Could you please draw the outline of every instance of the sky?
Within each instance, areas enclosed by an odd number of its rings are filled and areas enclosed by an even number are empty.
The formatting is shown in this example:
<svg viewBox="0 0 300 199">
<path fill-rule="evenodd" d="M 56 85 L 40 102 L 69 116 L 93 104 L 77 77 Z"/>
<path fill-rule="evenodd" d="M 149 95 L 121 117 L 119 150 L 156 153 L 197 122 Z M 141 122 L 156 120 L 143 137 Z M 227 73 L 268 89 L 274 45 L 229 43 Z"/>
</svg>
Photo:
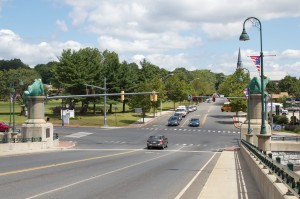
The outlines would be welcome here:
<svg viewBox="0 0 300 199">
<path fill-rule="evenodd" d="M 264 55 L 264 72 L 270 79 L 287 75 L 300 78 L 300 0 L 180 0 L 0 0 L 0 59 L 8 60 L 17 58 L 31 67 L 57 60 L 64 49 L 78 50 L 85 47 L 98 48 L 101 52 L 107 50 L 116 52 L 119 56 L 120 62 L 126 61 L 139 63 L 143 59 L 169 71 L 182 67 L 190 71 L 195 70 L 207 69 L 215 73 L 233 74 L 237 66 L 238 52 L 240 48 L 243 67 L 249 70 L 252 76 L 258 76 L 257 70 L 249 56 L 260 55 L 261 47 Z M 244 21 L 246 30 L 250 38 L 250 41 L 238 41 L 243 28 Z M 255 26 L 255 20 L 245 20 L 250 17 L 255 17 L 261 22 L 261 26 Z M 260 27 L 262 36 L 260 38 Z"/>
</svg>

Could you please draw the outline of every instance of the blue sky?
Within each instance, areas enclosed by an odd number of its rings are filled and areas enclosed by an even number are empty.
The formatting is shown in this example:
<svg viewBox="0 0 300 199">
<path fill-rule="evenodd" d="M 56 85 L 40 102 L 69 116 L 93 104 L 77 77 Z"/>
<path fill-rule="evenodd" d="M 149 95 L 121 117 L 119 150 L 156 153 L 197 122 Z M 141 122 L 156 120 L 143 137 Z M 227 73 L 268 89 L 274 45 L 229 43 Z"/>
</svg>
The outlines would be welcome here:
<svg viewBox="0 0 300 199">
<path fill-rule="evenodd" d="M 214 72 L 221 72 L 227 75 L 232 74 L 236 68 L 238 49 L 241 49 L 243 67 L 249 69 L 253 77 L 258 75 L 255 67 L 248 56 L 253 55 L 259 55 L 260 49 L 259 30 L 251 25 L 249 20 L 246 24 L 246 29 L 250 37 L 250 41 L 244 42 L 238 41 L 242 30 L 244 20 L 249 17 L 256 17 L 262 22 L 262 32 L 264 59 L 264 71 L 271 78 L 276 76 L 280 77 L 288 74 L 295 77 L 300 77 L 300 5 L 299 0 L 251 0 L 226 0 L 163 0 L 129 0 L 125 1 L 113 0 L 0 0 L 0 59 L 6 60 L 18 58 L 32 67 L 38 64 L 43 64 L 56 60 L 61 54 L 62 50 L 70 48 L 76 50 L 87 47 L 97 48 L 101 51 L 108 50 L 117 52 L 121 61 L 134 62 L 138 63 L 143 58 L 158 66 L 171 71 L 178 67 L 184 67 L 188 70 L 203 69 L 208 69 Z"/>
</svg>

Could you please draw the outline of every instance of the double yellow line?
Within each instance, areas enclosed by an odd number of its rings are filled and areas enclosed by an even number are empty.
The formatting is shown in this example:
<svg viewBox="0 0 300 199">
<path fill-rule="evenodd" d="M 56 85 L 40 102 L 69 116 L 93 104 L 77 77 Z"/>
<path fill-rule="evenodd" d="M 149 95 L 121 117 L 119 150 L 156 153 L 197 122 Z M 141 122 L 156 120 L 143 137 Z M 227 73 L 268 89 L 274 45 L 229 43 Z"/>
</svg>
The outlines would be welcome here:
<svg viewBox="0 0 300 199">
<path fill-rule="evenodd" d="M 0 176 L 4 176 L 14 174 L 21 173 L 38 170 L 45 169 L 53 167 L 63 166 L 71 164 L 83 162 L 99 159 L 116 156 L 132 153 L 138 151 L 136 150 L 132 150 L 134 151 L 130 151 L 119 153 L 108 155 L 103 156 L 99 156 L 88 158 L 76 160 L 65 162 L 53 164 L 42 166 L 29 168 L 18 170 L 11 171 L 7 172 L 0 173 Z"/>
</svg>

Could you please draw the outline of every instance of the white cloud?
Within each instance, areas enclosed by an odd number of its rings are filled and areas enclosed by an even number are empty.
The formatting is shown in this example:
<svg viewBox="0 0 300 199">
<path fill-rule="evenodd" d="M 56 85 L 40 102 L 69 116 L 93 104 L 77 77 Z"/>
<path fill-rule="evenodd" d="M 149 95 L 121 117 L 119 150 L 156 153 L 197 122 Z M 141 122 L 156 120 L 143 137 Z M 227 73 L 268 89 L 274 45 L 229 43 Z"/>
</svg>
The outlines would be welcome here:
<svg viewBox="0 0 300 199">
<path fill-rule="evenodd" d="M 300 57 L 300 50 L 288 49 L 286 50 L 281 53 L 282 57 L 286 58 L 290 58 L 299 59 Z"/>
<path fill-rule="evenodd" d="M 71 49 L 78 50 L 84 46 L 79 43 L 74 41 L 58 42 L 53 42 L 49 43 L 45 42 L 42 42 L 38 44 L 33 44 L 27 43 L 21 39 L 21 37 L 10 30 L 5 30 L 1 29 L 0 32 L 0 55 L 1 55 L 0 59 L 5 59 L 7 60 L 17 58 L 21 59 L 23 63 L 27 64 L 33 67 L 34 66 L 41 63 L 46 63 L 50 61 L 56 61 L 58 56 L 61 55 L 63 49 Z"/>
<path fill-rule="evenodd" d="M 205 68 L 210 69 L 214 72 L 232 73 L 236 68 L 238 44 L 230 42 L 233 37 L 238 42 L 238 37 L 241 32 L 242 24 L 245 19 L 253 14 L 265 23 L 276 19 L 285 20 L 300 16 L 300 7 L 299 0 L 256 0 L 250 1 L 242 0 L 238 2 L 234 0 L 187 0 L 183 1 L 171 0 L 129 0 L 125 1 L 115 0 L 66 0 L 62 1 L 52 0 L 67 10 L 65 14 L 69 19 L 61 15 L 54 22 L 64 33 L 56 33 L 55 37 L 62 41 L 53 41 L 43 38 L 34 44 L 26 41 L 27 36 L 11 30 L 0 30 L 0 55 L 2 59 L 20 58 L 23 62 L 32 66 L 41 63 L 46 63 L 57 58 L 61 53 L 63 49 L 70 48 L 77 50 L 89 42 L 90 46 L 98 48 L 102 51 L 106 49 L 117 52 L 123 60 L 138 62 L 144 58 L 154 64 L 171 71 L 177 67 L 185 67 L 189 70 Z M 276 54 L 275 58 L 270 56 L 265 59 L 266 70 L 292 70 L 293 67 L 299 67 L 300 50 L 295 47 L 285 47 L 280 50 L 264 52 L 266 54 Z M 248 49 L 242 51 L 243 64 L 252 71 L 256 70 L 251 61 L 245 57 L 255 54 L 259 56 L 259 52 Z M 3 4 L 0 0 L 0 11 Z M 40 33 L 44 36 L 48 33 Z M 69 38 L 73 39 L 62 39 L 61 38 Z M 296 68 L 295 71 L 300 71 Z"/>
<path fill-rule="evenodd" d="M 68 31 L 68 28 L 65 22 L 66 21 L 60 20 L 56 20 L 56 24 L 59 28 L 60 30 L 64 32 Z"/>
</svg>

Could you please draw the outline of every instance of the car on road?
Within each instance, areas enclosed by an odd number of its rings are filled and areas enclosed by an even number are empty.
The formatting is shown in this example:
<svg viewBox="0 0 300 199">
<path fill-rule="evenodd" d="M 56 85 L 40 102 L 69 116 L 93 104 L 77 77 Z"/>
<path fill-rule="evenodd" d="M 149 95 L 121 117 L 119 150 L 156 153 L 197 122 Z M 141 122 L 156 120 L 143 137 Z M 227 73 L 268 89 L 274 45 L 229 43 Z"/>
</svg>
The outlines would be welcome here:
<svg viewBox="0 0 300 199">
<path fill-rule="evenodd" d="M 194 112 L 195 111 L 197 110 L 197 105 L 193 105 Z"/>
<path fill-rule="evenodd" d="M 175 113 L 181 113 L 184 118 L 186 116 L 188 112 L 186 108 L 187 107 L 181 106 L 177 107 L 177 109 L 175 111 Z"/>
<path fill-rule="evenodd" d="M 224 102 L 223 106 L 221 107 L 221 111 L 224 112 L 224 111 L 227 112 L 231 112 L 231 109 L 230 102 Z"/>
<path fill-rule="evenodd" d="M 189 121 L 189 126 L 194 127 L 199 127 L 200 126 L 200 122 L 199 118 L 191 118 L 190 123 Z"/>
<path fill-rule="evenodd" d="M 188 110 L 189 112 L 193 112 L 194 110 L 194 109 L 193 105 L 189 105 L 191 106 L 188 106 Z"/>
<path fill-rule="evenodd" d="M 179 117 L 177 116 L 171 116 L 168 120 L 168 126 L 178 126 L 179 124 Z"/>
<path fill-rule="evenodd" d="M 175 113 L 174 116 L 177 116 L 180 122 L 183 118 L 183 117 L 181 113 Z"/>
<path fill-rule="evenodd" d="M 150 136 L 147 140 L 147 149 L 156 148 L 158 148 L 163 149 L 168 147 L 168 139 L 163 135 L 154 135 Z"/>
<path fill-rule="evenodd" d="M 8 132 L 9 130 L 9 125 L 4 122 L 0 122 L 0 132 Z"/>
</svg>

